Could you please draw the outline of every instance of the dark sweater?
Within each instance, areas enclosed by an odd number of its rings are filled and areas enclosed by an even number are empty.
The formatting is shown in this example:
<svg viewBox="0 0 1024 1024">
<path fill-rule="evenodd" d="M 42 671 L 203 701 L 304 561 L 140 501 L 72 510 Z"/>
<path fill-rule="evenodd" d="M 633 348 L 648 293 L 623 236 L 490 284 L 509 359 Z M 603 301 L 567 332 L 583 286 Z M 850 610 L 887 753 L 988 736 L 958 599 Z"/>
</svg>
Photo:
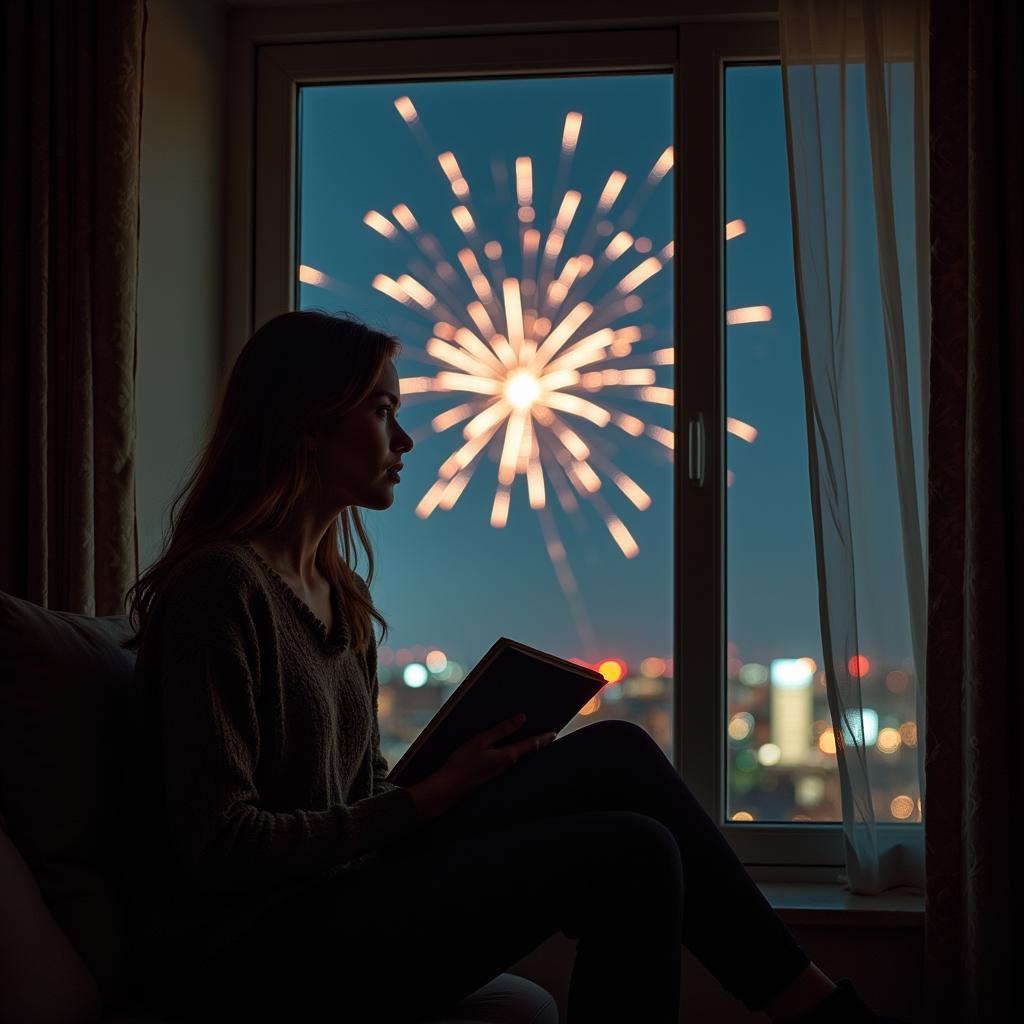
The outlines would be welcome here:
<svg viewBox="0 0 1024 1024">
<path fill-rule="evenodd" d="M 268 909 L 331 872 L 350 870 L 372 860 L 379 849 L 413 832 L 418 822 L 409 790 L 384 781 L 388 766 L 379 749 L 375 643 L 363 654 L 353 651 L 342 606 L 333 592 L 334 628 L 330 635 L 317 616 L 252 548 L 236 542 L 217 542 L 196 551 L 176 566 L 157 594 L 136 663 L 135 749 L 128 763 L 122 841 L 137 970 L 148 995 L 174 1006 L 188 979 L 197 979 L 219 950 L 250 928 Z"/>
</svg>

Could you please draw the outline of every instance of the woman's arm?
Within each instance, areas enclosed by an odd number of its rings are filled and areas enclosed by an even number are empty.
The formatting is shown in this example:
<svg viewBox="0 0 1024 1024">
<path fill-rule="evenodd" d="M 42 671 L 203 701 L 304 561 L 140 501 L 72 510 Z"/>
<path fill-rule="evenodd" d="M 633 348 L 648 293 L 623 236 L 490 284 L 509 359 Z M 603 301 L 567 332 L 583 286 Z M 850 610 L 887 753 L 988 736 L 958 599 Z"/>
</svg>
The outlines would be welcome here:
<svg viewBox="0 0 1024 1024">
<path fill-rule="evenodd" d="M 173 849 L 181 865 L 204 891 L 227 892 L 267 886 L 306 876 L 364 854 L 412 831 L 418 822 L 416 809 L 409 791 L 398 787 L 349 804 L 338 803 L 324 810 L 265 810 L 255 779 L 260 756 L 260 650 L 272 628 L 270 613 L 258 587 L 230 560 L 218 565 L 208 560 L 187 579 L 180 580 L 150 624 L 159 630 L 159 676 L 154 709 L 159 717 L 150 731 L 160 745 L 166 820 Z"/>
</svg>

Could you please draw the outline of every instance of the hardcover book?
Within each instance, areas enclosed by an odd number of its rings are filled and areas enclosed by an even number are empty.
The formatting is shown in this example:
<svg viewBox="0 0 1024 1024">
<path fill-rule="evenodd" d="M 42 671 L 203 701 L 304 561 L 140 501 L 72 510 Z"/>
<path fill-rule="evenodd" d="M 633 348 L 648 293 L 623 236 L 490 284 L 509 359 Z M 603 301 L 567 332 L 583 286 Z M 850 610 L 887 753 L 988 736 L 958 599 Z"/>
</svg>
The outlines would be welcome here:
<svg viewBox="0 0 1024 1024">
<path fill-rule="evenodd" d="M 474 667 L 437 712 L 389 773 L 386 779 L 396 785 L 412 786 L 438 770 L 455 750 L 479 734 L 522 711 L 528 717 L 520 728 L 499 740 L 497 747 L 549 732 L 559 733 L 606 683 L 604 677 L 594 669 L 571 662 L 506 637 L 500 637 Z"/>
</svg>

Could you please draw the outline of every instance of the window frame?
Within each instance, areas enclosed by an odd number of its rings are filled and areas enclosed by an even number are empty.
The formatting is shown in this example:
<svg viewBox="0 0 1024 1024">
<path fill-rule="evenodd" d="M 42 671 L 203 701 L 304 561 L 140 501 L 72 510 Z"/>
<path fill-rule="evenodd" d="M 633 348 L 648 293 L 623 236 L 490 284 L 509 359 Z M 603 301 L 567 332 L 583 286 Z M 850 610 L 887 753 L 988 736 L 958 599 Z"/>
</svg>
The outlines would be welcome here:
<svg viewBox="0 0 1024 1024">
<path fill-rule="evenodd" d="M 727 781 L 724 760 L 726 709 L 725 443 L 724 190 L 724 72 L 727 64 L 779 61 L 777 16 L 772 4 L 734 0 L 727 13 L 720 4 L 676 1 L 674 15 L 665 15 L 665 4 L 639 2 L 629 17 L 596 14 L 570 25 L 538 10 L 529 24 L 501 23 L 502 14 L 488 13 L 492 24 L 472 28 L 468 6 L 465 26 L 457 23 L 459 2 L 444 6 L 453 16 L 418 25 L 422 14 L 404 4 L 346 5 L 230 11 L 228 39 L 228 106 L 240 115 L 227 118 L 225 295 L 223 369 L 227 369 L 256 325 L 295 305 L 296 97 L 301 84 L 330 81 L 360 82 L 591 71 L 665 70 L 674 73 L 674 231 L 679 255 L 673 262 L 675 360 L 673 557 L 674 761 L 698 800 L 719 826 L 753 877 L 766 881 L 835 882 L 845 865 L 842 823 L 734 824 L 724 820 Z M 704 431 L 703 482 L 693 478 L 699 468 L 690 441 L 699 421 L 718 426 Z M 908 825 L 878 825 L 882 848 L 905 835 Z M 389 26 L 387 6 L 399 9 Z"/>
</svg>

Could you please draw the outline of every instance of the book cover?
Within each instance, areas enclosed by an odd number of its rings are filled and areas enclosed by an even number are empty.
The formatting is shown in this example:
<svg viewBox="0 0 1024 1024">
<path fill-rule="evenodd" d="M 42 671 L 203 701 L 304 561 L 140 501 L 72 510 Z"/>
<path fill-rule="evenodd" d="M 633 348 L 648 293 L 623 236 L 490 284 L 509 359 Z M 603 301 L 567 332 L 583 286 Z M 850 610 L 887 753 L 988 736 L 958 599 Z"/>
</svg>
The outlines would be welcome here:
<svg viewBox="0 0 1024 1024">
<path fill-rule="evenodd" d="M 438 770 L 457 748 L 487 729 L 521 712 L 528 716 L 521 727 L 498 742 L 499 747 L 547 732 L 560 732 L 579 711 L 605 685 L 606 679 L 595 670 L 566 660 L 505 637 L 500 637 L 453 692 L 388 774 L 387 780 L 397 785 L 411 786 Z"/>
</svg>

